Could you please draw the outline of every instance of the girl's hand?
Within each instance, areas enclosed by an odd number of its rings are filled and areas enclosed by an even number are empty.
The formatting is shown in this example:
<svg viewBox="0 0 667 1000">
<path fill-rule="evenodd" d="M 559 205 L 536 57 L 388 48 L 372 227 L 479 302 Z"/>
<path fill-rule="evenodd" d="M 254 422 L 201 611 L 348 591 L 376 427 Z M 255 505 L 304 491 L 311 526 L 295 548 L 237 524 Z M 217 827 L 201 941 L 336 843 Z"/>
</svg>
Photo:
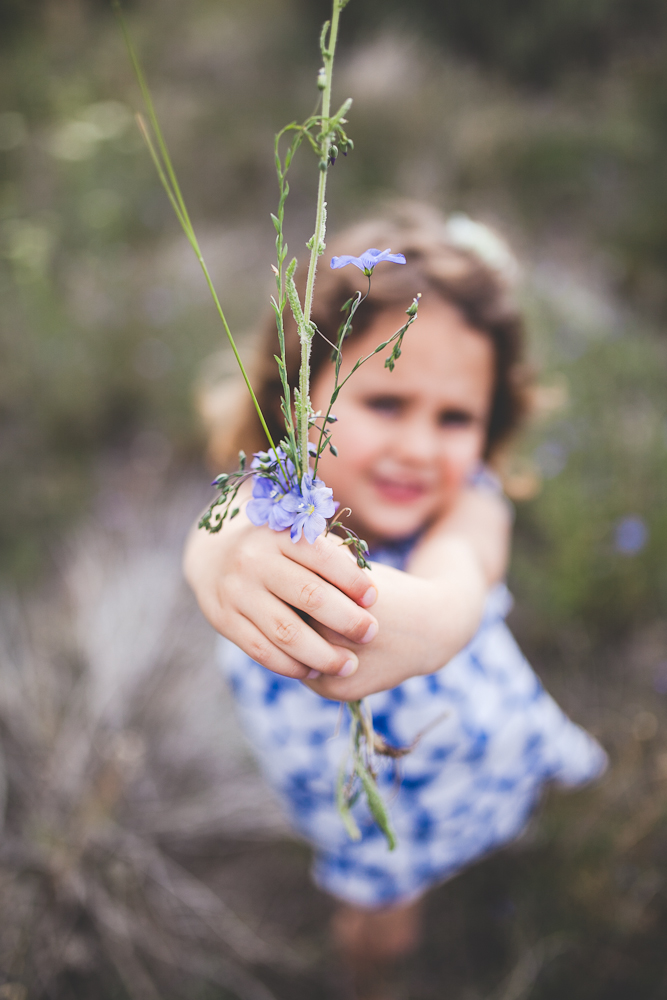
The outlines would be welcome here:
<svg viewBox="0 0 667 1000">
<path fill-rule="evenodd" d="M 184 572 L 209 623 L 259 663 L 280 674 L 304 680 L 314 670 L 324 675 L 351 676 L 358 667 L 357 651 L 374 638 L 378 630 L 377 619 L 366 610 L 376 602 L 377 590 L 369 572 L 359 569 L 349 553 L 334 536 L 320 536 L 312 546 L 303 538 L 294 545 L 288 531 L 278 532 L 252 525 L 243 510 L 216 535 L 194 527 L 187 542 L 184 558 Z M 316 632 L 297 612 L 302 612 L 334 637 L 332 642 Z"/>
<path fill-rule="evenodd" d="M 318 631 L 332 644 L 348 646 L 355 651 L 360 663 L 357 673 L 347 678 L 326 676 L 305 681 L 309 687 L 324 697 L 336 700 L 357 700 L 374 693 L 392 688 L 413 676 L 434 672 L 446 664 L 474 635 L 482 615 L 487 587 L 473 552 L 465 543 L 452 540 L 447 547 L 447 557 L 451 572 L 433 579 L 425 579 L 379 564 L 373 564 L 372 573 L 378 584 L 378 598 L 374 611 L 380 625 L 378 637 L 366 648 L 356 646 L 329 629 L 318 626 Z"/>
<path fill-rule="evenodd" d="M 378 638 L 367 647 L 360 647 L 320 626 L 317 630 L 332 643 L 350 646 L 356 653 L 360 664 L 355 676 L 310 678 L 307 685 L 324 697 L 336 700 L 356 700 L 376 692 L 392 688 L 412 676 L 429 673 L 441 668 L 472 639 L 479 626 L 488 589 L 505 576 L 508 557 L 511 516 L 508 507 L 498 496 L 479 489 L 465 490 L 455 506 L 422 537 L 412 554 L 405 573 L 380 564 L 373 564 L 372 575 L 378 586 L 378 600 L 373 609 L 380 626 Z"/>
</svg>

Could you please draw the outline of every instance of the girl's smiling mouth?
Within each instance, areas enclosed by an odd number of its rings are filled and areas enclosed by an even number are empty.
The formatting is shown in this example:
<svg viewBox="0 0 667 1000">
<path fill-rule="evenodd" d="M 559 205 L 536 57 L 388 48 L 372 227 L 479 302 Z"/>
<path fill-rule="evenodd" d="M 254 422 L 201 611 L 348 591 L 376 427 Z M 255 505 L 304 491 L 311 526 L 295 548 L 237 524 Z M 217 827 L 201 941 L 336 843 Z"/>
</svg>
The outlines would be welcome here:
<svg viewBox="0 0 667 1000">
<path fill-rule="evenodd" d="M 373 475 L 371 479 L 372 484 L 377 493 L 386 501 L 392 503 L 407 504 L 417 501 L 426 495 L 430 491 L 425 483 L 414 480 L 403 480 Z"/>
</svg>

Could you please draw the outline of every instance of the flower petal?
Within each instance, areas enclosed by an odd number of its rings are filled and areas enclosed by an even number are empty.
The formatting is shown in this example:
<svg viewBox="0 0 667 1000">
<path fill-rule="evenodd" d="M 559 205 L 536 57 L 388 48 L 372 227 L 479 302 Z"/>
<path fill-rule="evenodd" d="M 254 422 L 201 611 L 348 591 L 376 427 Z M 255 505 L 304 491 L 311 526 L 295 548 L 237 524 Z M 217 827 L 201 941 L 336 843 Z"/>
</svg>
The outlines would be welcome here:
<svg viewBox="0 0 667 1000">
<path fill-rule="evenodd" d="M 295 518 L 295 514 L 285 509 L 281 502 L 275 502 L 272 506 L 268 519 L 269 526 L 272 530 L 281 531 L 291 526 Z"/>
<path fill-rule="evenodd" d="M 333 256 L 330 265 L 332 269 L 341 268 L 349 264 L 353 264 L 360 269 L 364 271 L 364 264 L 362 263 L 360 258 L 349 255 L 344 255 L 340 256 Z"/>
<path fill-rule="evenodd" d="M 336 269 L 352 264 L 366 273 L 371 273 L 376 265 L 381 262 L 385 261 L 402 264 L 406 263 L 405 255 L 399 253 L 392 254 L 390 248 L 382 251 L 376 248 L 370 248 L 358 257 L 350 255 L 334 256 L 331 261 L 331 268 Z"/>
<path fill-rule="evenodd" d="M 292 525 L 290 535 L 292 542 L 296 543 L 300 540 L 305 521 L 306 521 L 308 515 L 302 514 L 297 517 L 297 518 Z"/>
<path fill-rule="evenodd" d="M 315 510 L 317 514 L 326 518 L 333 516 L 336 510 L 336 505 L 331 497 L 326 497 L 315 503 Z"/>
<path fill-rule="evenodd" d="M 381 260 L 382 260 L 399 264 L 406 264 L 407 262 L 405 256 L 401 253 L 393 254 L 386 252 L 382 255 Z"/>
<path fill-rule="evenodd" d="M 314 513 L 306 517 L 303 529 L 303 533 L 310 544 L 313 544 L 318 536 L 325 530 L 326 524 L 325 518 L 318 513 Z"/>
<path fill-rule="evenodd" d="M 363 264 L 365 268 L 373 269 L 374 267 L 382 256 L 382 252 L 376 248 L 370 248 L 361 255 L 359 259 Z"/>
<path fill-rule="evenodd" d="M 269 498 L 274 487 L 273 483 L 268 478 L 256 476 L 253 479 L 253 484 L 252 495 L 254 499 L 267 499 Z"/>
<path fill-rule="evenodd" d="M 303 498 L 297 489 L 293 489 L 283 497 L 280 503 L 284 510 L 288 511 L 295 514 L 300 510 L 300 508 L 303 503 Z"/>
<path fill-rule="evenodd" d="M 253 499 L 247 504 L 246 513 L 250 521 L 257 526 L 262 526 L 267 522 L 270 516 L 271 510 L 274 505 L 270 500 L 262 499 Z"/>
</svg>

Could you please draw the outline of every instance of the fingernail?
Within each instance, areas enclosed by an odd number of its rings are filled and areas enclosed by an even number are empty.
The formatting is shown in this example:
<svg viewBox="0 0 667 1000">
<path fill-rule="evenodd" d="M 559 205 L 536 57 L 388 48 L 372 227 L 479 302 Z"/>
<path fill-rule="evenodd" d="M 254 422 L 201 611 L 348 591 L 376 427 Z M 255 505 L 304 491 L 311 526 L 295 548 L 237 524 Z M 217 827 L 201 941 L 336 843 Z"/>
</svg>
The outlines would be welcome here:
<svg viewBox="0 0 667 1000">
<path fill-rule="evenodd" d="M 321 676 L 321 672 L 318 671 L 314 669 L 311 669 L 306 676 L 306 679 L 313 679 L 317 678 Z"/>
<path fill-rule="evenodd" d="M 337 676 L 342 677 L 349 677 L 357 670 L 358 666 L 358 660 L 355 658 L 349 658 L 343 666 L 338 672 Z"/>
<path fill-rule="evenodd" d="M 369 626 L 363 637 L 360 639 L 360 643 L 362 644 L 370 642 L 377 635 L 378 631 L 378 624 L 373 621 Z"/>
<path fill-rule="evenodd" d="M 377 598 L 377 589 L 374 587 L 369 587 L 368 589 L 360 600 L 360 604 L 365 608 L 372 606 L 375 602 Z"/>
</svg>

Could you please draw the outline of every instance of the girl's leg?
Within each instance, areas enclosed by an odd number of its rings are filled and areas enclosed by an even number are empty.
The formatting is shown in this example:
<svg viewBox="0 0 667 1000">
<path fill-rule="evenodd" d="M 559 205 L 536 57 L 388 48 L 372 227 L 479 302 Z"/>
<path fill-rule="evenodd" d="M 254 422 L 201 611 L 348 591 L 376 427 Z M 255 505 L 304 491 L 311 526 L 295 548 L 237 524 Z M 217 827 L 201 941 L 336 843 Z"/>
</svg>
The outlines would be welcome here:
<svg viewBox="0 0 667 1000">
<path fill-rule="evenodd" d="M 334 943 L 352 979 L 355 1000 L 390 1000 L 392 995 L 390 986 L 397 962 L 415 950 L 420 939 L 421 899 L 410 904 L 384 909 L 364 909 L 345 904 L 339 905 L 332 919 L 332 934 Z"/>
</svg>

